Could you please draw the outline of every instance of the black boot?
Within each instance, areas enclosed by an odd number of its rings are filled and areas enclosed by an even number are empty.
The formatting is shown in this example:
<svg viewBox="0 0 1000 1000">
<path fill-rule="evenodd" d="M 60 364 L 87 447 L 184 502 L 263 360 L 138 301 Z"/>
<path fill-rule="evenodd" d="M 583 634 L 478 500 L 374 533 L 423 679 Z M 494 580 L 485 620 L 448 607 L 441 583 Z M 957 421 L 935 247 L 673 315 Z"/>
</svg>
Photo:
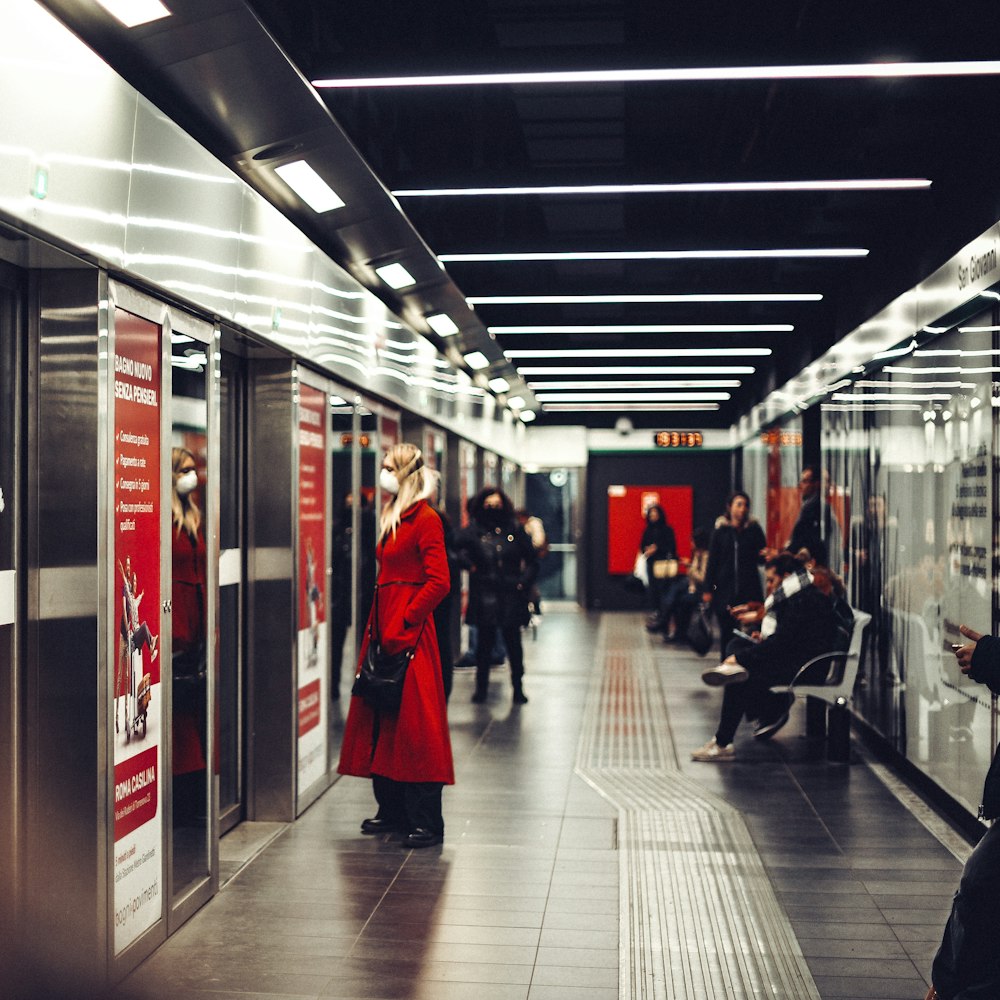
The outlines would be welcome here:
<svg viewBox="0 0 1000 1000">
<path fill-rule="evenodd" d="M 477 665 L 475 690 L 471 698 L 471 702 L 479 704 L 486 702 L 489 682 L 489 665 L 483 666 Z"/>
<path fill-rule="evenodd" d="M 523 679 L 523 671 L 517 672 L 512 671 L 511 677 L 513 692 L 513 702 L 516 704 L 525 704 L 529 701 L 527 697 L 524 693 L 522 683 Z"/>
</svg>

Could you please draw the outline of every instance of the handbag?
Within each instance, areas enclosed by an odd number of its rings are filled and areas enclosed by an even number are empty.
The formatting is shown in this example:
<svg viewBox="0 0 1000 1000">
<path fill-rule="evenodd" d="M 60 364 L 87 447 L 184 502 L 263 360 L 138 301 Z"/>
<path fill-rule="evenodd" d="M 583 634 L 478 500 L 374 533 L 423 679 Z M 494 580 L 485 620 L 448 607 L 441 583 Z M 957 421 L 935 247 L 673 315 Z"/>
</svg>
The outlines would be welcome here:
<svg viewBox="0 0 1000 1000">
<path fill-rule="evenodd" d="M 649 582 L 648 564 L 646 555 L 639 551 L 636 557 L 632 573 L 632 576 L 640 582 L 645 589 Z"/>
<path fill-rule="evenodd" d="M 352 689 L 352 695 L 360 697 L 377 713 L 389 715 L 398 713 L 402 699 L 403 688 L 409 664 L 415 653 L 424 629 L 424 622 L 413 646 L 394 653 L 388 653 L 383 649 L 380 636 L 372 628 L 378 624 L 378 585 L 376 585 L 373 611 L 369 623 L 368 644 Z"/>
<path fill-rule="evenodd" d="M 687 631 L 687 639 L 691 647 L 698 655 L 703 656 L 710 650 L 713 642 L 713 636 L 708 607 L 701 601 L 693 610 Z"/>
<path fill-rule="evenodd" d="M 657 560 L 652 563 L 654 579 L 671 579 L 677 576 L 679 567 L 678 560 L 675 558 Z"/>
</svg>

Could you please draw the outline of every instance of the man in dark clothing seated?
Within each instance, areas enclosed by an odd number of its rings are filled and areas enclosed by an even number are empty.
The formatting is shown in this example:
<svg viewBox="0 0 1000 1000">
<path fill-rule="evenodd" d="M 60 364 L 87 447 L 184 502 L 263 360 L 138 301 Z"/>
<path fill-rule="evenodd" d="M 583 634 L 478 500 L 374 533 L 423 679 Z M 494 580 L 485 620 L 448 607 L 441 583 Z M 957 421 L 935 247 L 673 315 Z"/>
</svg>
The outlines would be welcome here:
<svg viewBox="0 0 1000 1000">
<path fill-rule="evenodd" d="M 772 686 L 790 683 L 802 664 L 813 657 L 836 648 L 836 627 L 831 600 L 814 586 L 803 563 L 788 552 L 772 557 L 766 564 L 767 597 L 759 637 L 735 637 L 727 648 L 727 657 L 722 663 L 703 672 L 702 678 L 708 685 L 725 687 L 719 726 L 713 739 L 692 753 L 692 760 L 718 762 L 735 759 L 733 739 L 743 717 L 759 720 L 754 734 L 757 739 L 770 738 L 787 720 L 795 695 L 770 692 Z"/>
</svg>

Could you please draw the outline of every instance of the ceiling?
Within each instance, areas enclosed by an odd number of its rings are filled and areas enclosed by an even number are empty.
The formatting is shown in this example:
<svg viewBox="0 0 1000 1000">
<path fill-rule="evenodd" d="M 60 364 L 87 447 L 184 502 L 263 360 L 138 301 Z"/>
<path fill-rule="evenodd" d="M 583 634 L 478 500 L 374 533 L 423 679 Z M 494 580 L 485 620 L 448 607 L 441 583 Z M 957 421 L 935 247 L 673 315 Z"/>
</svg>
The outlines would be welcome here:
<svg viewBox="0 0 1000 1000">
<path fill-rule="evenodd" d="M 628 410 L 624 402 L 607 412 L 539 410 L 538 422 L 609 426 L 624 411 L 637 426 L 727 427 L 760 398 L 1000 218 L 1000 77 L 983 75 L 937 78 L 584 83 L 319 89 L 324 101 L 382 182 L 393 192 L 445 188 L 927 178 L 931 187 L 900 190 L 646 193 L 397 197 L 415 228 L 437 254 L 817 249 L 866 249 L 866 257 L 445 262 L 453 281 L 470 298 L 523 295 L 597 296 L 814 294 L 819 301 L 474 304 L 486 327 L 594 327 L 591 332 L 495 333 L 504 351 L 583 350 L 589 358 L 511 358 L 516 366 L 652 367 L 749 364 L 755 368 L 715 411 Z M 756 3 L 589 0 L 473 0 L 343 5 L 321 0 L 251 0 L 255 10 L 309 80 L 539 71 L 980 60 L 996 59 L 1000 13 L 995 2 L 955 5 L 771 0 Z M 543 390 L 544 382 L 685 381 L 685 376 L 630 374 L 525 378 L 542 399 L 578 390 Z M 607 332 L 619 326 L 792 326 L 792 332 Z M 695 350 L 695 357 L 654 358 L 662 347 Z M 771 348 L 769 358 L 739 358 L 744 347 Z M 643 389 L 672 396 L 698 387 Z M 636 359 L 612 358 L 619 349 L 639 351 Z M 706 357 L 705 348 L 726 349 L 723 357 Z"/>
<path fill-rule="evenodd" d="M 758 79 L 317 87 L 340 137 L 319 151 L 333 175 L 358 153 L 374 175 L 366 189 L 354 178 L 365 208 L 325 232 L 307 219 L 303 228 L 419 329 L 424 315 L 442 310 L 457 318 L 461 350 L 439 343 L 455 359 L 479 340 L 494 363 L 486 375 L 503 374 L 536 410 L 536 424 L 610 426 L 624 414 L 638 427 L 723 428 L 1000 218 L 1000 75 L 779 79 L 773 71 Z M 990 60 L 996 58 L 1000 11 L 995 0 L 968 0 L 961 5 L 773 0 L 687 3 L 613 0 L 386 0 L 376 6 L 306 0 L 168 0 L 182 27 L 155 27 L 127 42 L 143 46 L 140 62 L 122 56 L 119 35 L 117 65 L 150 90 L 151 63 L 164 67 L 165 90 L 152 94 L 170 109 L 168 90 L 188 92 L 176 117 L 294 218 L 296 212 L 254 161 L 281 139 L 315 134 L 316 101 L 306 81 L 569 70 L 617 70 Z M 760 184 L 901 178 L 932 182 L 902 189 L 696 190 L 415 196 L 414 190 L 562 186 Z M 426 258 L 416 297 L 380 291 L 371 268 L 404 238 L 407 229 L 412 259 Z M 299 71 L 294 81 L 271 69 L 243 20 L 249 7 Z M 466 254 L 566 254 L 609 255 L 599 259 L 452 260 Z M 254 87 L 241 84 L 243 108 L 225 71 L 242 47 L 242 67 L 259 67 Z M 602 401 L 604 410 L 575 409 L 574 395 L 621 392 Z M 92 0 L 44 0 L 67 21 Z M 481 298 L 558 295 L 561 302 L 500 303 Z M 581 368 L 584 374 L 533 374 L 530 368 Z M 210 70 L 193 58 L 193 49 L 214 52 Z M 864 255 L 811 256 L 817 250 L 868 251 Z M 204 101 L 205 88 L 224 93 L 228 100 Z M 683 397 L 707 392 L 723 396 L 709 401 Z"/>
</svg>

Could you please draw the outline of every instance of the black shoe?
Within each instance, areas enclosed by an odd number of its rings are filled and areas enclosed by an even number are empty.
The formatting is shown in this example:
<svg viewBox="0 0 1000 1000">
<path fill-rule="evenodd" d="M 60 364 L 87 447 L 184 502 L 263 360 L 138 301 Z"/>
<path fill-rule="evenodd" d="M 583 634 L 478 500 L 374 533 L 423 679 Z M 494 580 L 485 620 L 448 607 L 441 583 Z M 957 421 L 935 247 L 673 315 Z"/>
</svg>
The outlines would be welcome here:
<svg viewBox="0 0 1000 1000">
<path fill-rule="evenodd" d="M 368 818 L 363 821 L 361 825 L 361 833 L 368 835 L 374 835 L 378 834 L 398 831 L 400 828 L 399 824 L 390 820 L 376 816 L 372 818 Z"/>
<path fill-rule="evenodd" d="M 793 692 L 775 695 L 776 707 L 768 712 L 766 716 L 759 720 L 758 724 L 753 733 L 754 738 L 758 740 L 767 740 L 777 733 L 789 720 L 791 708 L 794 703 L 795 697 Z"/>
<path fill-rule="evenodd" d="M 429 847 L 441 844 L 443 841 L 443 835 L 435 833 L 425 828 L 416 828 L 403 840 L 403 846 L 407 848 L 420 848 Z"/>
<path fill-rule="evenodd" d="M 646 621 L 645 625 L 646 631 L 653 632 L 661 631 L 664 626 L 662 621 L 657 618 L 651 618 Z"/>
<path fill-rule="evenodd" d="M 521 705 L 528 703 L 528 699 L 521 688 L 518 687 L 514 689 L 513 696 L 513 703 Z"/>
<path fill-rule="evenodd" d="M 453 664 L 453 669 L 465 669 L 475 667 L 476 663 L 474 657 L 467 656 L 463 656 Z"/>
</svg>

